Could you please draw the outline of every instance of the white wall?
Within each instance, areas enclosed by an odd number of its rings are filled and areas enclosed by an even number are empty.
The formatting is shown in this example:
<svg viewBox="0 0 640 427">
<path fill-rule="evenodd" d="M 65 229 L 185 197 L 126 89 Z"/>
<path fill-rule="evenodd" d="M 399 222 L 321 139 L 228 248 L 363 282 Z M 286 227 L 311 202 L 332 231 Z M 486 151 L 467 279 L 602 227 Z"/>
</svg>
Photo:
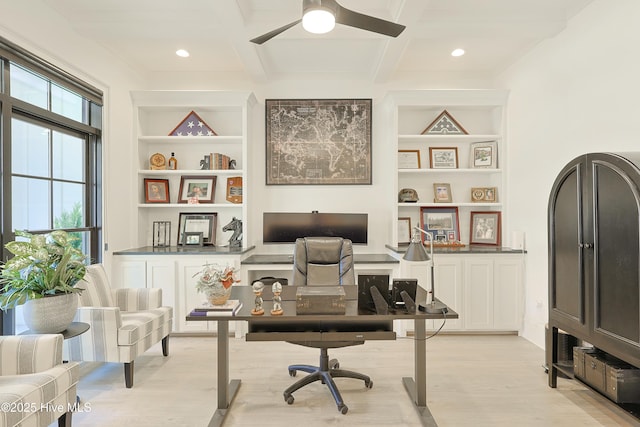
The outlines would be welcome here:
<svg viewBox="0 0 640 427">
<path fill-rule="evenodd" d="M 505 73 L 500 84 L 511 91 L 508 109 L 509 168 L 508 209 L 511 213 L 511 228 L 526 232 L 527 263 L 526 286 L 526 308 L 524 336 L 544 348 L 544 328 L 548 314 L 547 205 L 551 187 L 558 173 L 567 162 L 584 153 L 595 152 L 639 151 L 640 105 L 637 98 L 640 91 L 640 58 L 637 53 L 640 42 L 640 2 L 636 0 L 597 0 L 570 21 L 568 28 L 553 39 L 544 42 Z"/>
</svg>

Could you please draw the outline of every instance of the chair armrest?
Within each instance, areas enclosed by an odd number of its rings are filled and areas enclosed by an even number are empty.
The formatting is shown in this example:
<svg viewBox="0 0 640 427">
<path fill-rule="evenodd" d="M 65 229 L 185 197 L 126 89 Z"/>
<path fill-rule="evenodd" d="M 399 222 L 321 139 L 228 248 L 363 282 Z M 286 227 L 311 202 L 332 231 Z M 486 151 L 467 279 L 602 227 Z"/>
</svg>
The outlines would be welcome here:
<svg viewBox="0 0 640 427">
<path fill-rule="evenodd" d="M 0 375 L 12 375 L 29 374 L 42 372 L 62 363 L 62 352 L 63 336 L 59 334 L 44 334 L 38 335 L 0 336 Z"/>
<path fill-rule="evenodd" d="M 135 311 L 146 310 L 162 307 L 162 290 L 157 288 L 119 288 L 115 290 L 115 301 L 117 306 L 123 311 Z"/>
</svg>

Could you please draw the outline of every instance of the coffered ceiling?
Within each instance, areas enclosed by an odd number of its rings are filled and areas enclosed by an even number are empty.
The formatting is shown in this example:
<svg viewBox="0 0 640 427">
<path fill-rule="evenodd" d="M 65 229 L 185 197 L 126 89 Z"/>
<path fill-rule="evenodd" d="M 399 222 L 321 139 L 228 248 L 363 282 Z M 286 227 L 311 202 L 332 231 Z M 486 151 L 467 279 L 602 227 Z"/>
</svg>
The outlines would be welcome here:
<svg viewBox="0 0 640 427">
<path fill-rule="evenodd" d="M 565 28 L 568 20 L 593 0 L 338 0 L 341 5 L 352 10 L 405 25 L 407 29 L 396 39 L 338 24 L 330 34 L 311 35 L 297 25 L 262 45 L 253 44 L 248 40 L 301 18 L 303 0 L 42 0 L 66 20 L 74 31 L 112 51 L 140 73 L 194 71 L 260 82 L 282 79 L 334 78 L 347 79 L 363 79 L 374 82 L 385 82 L 406 74 L 468 73 L 489 78 L 498 74 L 541 41 L 553 37 Z M 180 59 L 174 54 L 179 47 L 188 50 L 192 56 Z M 456 58 L 449 55 L 454 48 L 464 48 L 467 54 Z"/>
</svg>

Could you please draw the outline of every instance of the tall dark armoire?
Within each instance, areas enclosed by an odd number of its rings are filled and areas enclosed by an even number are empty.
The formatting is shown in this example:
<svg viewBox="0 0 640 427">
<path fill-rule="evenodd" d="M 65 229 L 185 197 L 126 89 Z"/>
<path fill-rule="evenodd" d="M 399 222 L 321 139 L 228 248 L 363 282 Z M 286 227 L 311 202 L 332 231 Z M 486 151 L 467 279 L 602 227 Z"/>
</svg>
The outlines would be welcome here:
<svg viewBox="0 0 640 427">
<path fill-rule="evenodd" d="M 546 361 L 549 368 L 549 386 L 556 387 L 558 370 L 571 372 L 572 368 L 558 363 L 558 329 L 583 341 L 636 367 L 640 366 L 640 153 L 590 153 L 576 158 L 564 167 L 556 179 L 551 191 L 548 208 L 549 258 L 549 327 L 546 346 Z"/>
</svg>

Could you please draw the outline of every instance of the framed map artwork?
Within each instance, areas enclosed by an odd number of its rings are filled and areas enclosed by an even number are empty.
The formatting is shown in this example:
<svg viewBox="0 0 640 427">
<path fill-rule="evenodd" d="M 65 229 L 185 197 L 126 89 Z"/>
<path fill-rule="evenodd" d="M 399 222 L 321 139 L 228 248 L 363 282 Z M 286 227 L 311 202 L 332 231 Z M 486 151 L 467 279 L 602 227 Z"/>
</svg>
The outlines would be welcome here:
<svg viewBox="0 0 640 427">
<path fill-rule="evenodd" d="M 266 185 L 370 185 L 372 181 L 371 159 L 372 99 L 320 99 L 316 100 L 288 99 L 279 100 L 266 99 Z"/>
</svg>

